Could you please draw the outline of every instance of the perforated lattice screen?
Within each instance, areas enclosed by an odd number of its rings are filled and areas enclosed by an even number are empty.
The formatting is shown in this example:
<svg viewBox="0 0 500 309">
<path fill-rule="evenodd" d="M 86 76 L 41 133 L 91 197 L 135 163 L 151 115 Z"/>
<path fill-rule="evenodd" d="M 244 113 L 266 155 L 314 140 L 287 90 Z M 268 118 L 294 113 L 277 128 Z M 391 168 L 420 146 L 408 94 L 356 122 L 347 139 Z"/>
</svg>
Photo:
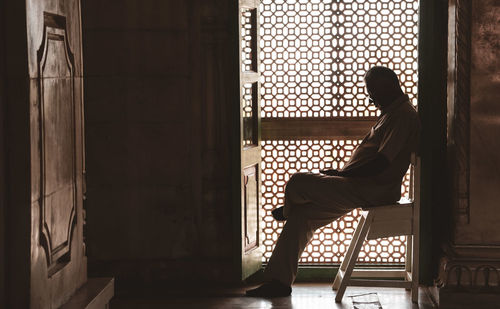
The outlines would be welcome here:
<svg viewBox="0 0 500 309">
<path fill-rule="evenodd" d="M 241 59 L 242 71 L 245 72 L 256 71 L 257 44 L 254 40 L 255 36 L 253 32 L 256 28 L 256 9 L 243 9 L 241 12 L 241 39 L 242 37 L 241 46 Z"/>
<path fill-rule="evenodd" d="M 369 105 L 364 87 L 363 76 L 372 65 L 384 65 L 393 69 L 398 75 L 406 93 L 410 95 L 412 101 L 416 106 L 417 82 L 417 40 L 418 0 L 263 0 L 260 9 L 260 58 L 262 77 L 262 117 L 364 117 L 378 115 L 375 107 Z"/>
<path fill-rule="evenodd" d="M 417 46 L 418 0 L 262 0 L 260 7 L 260 25 L 261 117 L 369 117 L 378 115 L 376 108 L 368 104 L 363 77 L 367 70 L 374 65 L 384 65 L 393 69 L 398 75 L 404 90 L 416 107 L 417 89 Z M 297 171 L 317 171 L 324 168 L 340 168 L 348 160 L 358 141 L 346 136 L 344 140 L 319 140 L 284 141 L 270 140 L 262 142 L 262 189 L 264 213 L 263 226 L 264 261 L 268 260 L 283 225 L 272 220 L 270 211 L 276 207 L 283 205 L 284 187 L 290 176 Z M 359 211 L 355 210 L 349 214 L 316 232 L 311 242 L 306 248 L 300 262 L 304 264 L 339 263 L 347 248 L 359 218 Z M 404 263 L 405 236 L 365 242 L 358 261 L 366 263 Z M 402 188 L 402 194 L 408 196 L 408 174 Z"/>
</svg>

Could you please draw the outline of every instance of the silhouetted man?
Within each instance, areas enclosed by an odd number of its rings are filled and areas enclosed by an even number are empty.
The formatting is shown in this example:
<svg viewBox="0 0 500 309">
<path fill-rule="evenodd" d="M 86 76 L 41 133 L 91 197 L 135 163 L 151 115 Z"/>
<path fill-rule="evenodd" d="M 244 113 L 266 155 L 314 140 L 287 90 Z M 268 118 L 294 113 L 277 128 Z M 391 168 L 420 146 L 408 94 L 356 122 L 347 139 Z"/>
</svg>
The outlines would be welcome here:
<svg viewBox="0 0 500 309">
<path fill-rule="evenodd" d="M 255 289 L 247 291 L 247 295 L 267 297 L 291 295 L 291 286 L 297 273 L 298 261 L 305 247 L 316 229 L 328 224 L 356 208 L 360 207 L 367 208 L 396 202 L 401 197 L 401 183 L 409 165 L 411 153 L 417 148 L 420 127 L 417 113 L 401 89 L 397 75 L 387 67 L 374 66 L 365 74 L 365 84 L 371 101 L 381 112 L 380 117 L 356 149 L 349 161 L 341 170 L 322 170 L 321 174 L 307 173 L 295 173 L 286 184 L 284 206 L 275 209 L 272 213 L 276 220 L 286 222 L 265 271 L 266 283 Z"/>
</svg>

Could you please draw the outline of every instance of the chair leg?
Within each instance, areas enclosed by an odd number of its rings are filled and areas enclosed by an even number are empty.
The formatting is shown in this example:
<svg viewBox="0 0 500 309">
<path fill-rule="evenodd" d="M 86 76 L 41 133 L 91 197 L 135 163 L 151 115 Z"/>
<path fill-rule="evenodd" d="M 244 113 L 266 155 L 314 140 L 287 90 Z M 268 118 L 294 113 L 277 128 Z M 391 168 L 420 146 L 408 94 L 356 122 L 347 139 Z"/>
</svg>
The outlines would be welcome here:
<svg viewBox="0 0 500 309">
<path fill-rule="evenodd" d="M 412 272 L 412 302 L 417 303 L 418 303 L 418 299 L 419 277 L 419 239 L 418 235 L 412 238 Z"/>
<path fill-rule="evenodd" d="M 412 270 L 413 258 L 412 250 L 413 248 L 413 239 L 412 235 L 407 235 L 406 246 L 407 252 L 406 250 L 405 265 L 405 271 L 413 276 Z M 411 290 L 411 288 L 406 288 L 407 291 Z M 408 281 L 406 277 L 405 281 Z"/>
<path fill-rule="evenodd" d="M 405 270 L 411 272 L 412 266 L 412 246 L 413 248 L 412 239 L 412 235 L 407 235 L 406 248 L 407 248 L 405 266 Z"/>
<path fill-rule="evenodd" d="M 373 219 L 373 213 L 369 212 L 365 219 L 358 225 L 358 228 L 361 227 L 359 234 L 356 240 L 352 242 L 348 250 L 350 250 L 350 247 L 353 246 L 352 254 L 350 258 L 347 263 L 346 268 L 341 281 L 339 285 L 335 299 L 336 302 L 341 302 L 347 286 L 350 280 L 357 258 L 360 250 L 366 237 L 368 231 L 370 226 Z M 339 274 L 341 271 L 339 269 Z"/>
<path fill-rule="evenodd" d="M 332 290 L 338 290 L 341 280 L 341 274 L 346 270 L 348 263 L 351 259 L 353 255 L 354 251 L 355 244 L 359 238 L 360 232 L 364 224 L 365 220 L 365 216 L 362 215 L 356 229 L 350 244 L 342 262 L 339 268 L 339 270 L 335 278 L 334 282 L 332 286 Z M 359 252 L 358 252 L 355 257 L 356 260 Z"/>
<path fill-rule="evenodd" d="M 412 281 L 411 296 L 412 302 L 414 303 L 418 303 L 418 288 L 419 290 L 418 282 L 416 281 Z"/>
</svg>

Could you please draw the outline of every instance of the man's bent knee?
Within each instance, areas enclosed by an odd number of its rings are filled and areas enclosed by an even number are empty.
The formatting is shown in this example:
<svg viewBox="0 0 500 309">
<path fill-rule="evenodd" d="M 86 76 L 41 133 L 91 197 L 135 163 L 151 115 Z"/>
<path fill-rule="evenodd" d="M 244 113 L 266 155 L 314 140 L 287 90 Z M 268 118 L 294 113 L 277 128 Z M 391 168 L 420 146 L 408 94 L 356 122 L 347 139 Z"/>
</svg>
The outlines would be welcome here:
<svg viewBox="0 0 500 309">
<path fill-rule="evenodd" d="M 301 195 L 301 191 L 302 193 L 306 188 L 311 176 L 309 173 L 304 173 L 300 172 L 292 175 L 286 185 L 285 192 L 287 194 L 294 194 L 295 197 L 297 193 L 298 194 Z"/>
<path fill-rule="evenodd" d="M 290 178 L 287 184 L 287 187 L 302 187 L 307 181 L 310 175 L 309 173 L 298 172 L 298 173 L 293 174 Z"/>
</svg>

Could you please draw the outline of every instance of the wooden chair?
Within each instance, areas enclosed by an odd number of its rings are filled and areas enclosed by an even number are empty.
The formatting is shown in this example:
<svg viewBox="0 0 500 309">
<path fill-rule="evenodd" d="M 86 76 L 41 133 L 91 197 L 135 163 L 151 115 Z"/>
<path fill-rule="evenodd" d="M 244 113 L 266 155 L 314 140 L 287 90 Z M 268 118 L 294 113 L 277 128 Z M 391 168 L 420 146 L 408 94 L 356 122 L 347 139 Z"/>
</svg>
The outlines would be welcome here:
<svg viewBox="0 0 500 309">
<path fill-rule="evenodd" d="M 335 302 L 341 302 L 347 286 L 399 287 L 405 288 L 411 292 L 413 302 L 418 302 L 419 240 L 419 226 L 420 204 L 419 198 L 420 180 L 420 158 L 412 153 L 411 164 L 409 195 L 410 199 L 402 199 L 395 204 L 380 206 L 362 211 L 362 215 L 346 254 L 335 278 L 332 289 L 337 291 Z M 361 270 L 354 270 L 355 264 L 364 241 L 378 238 L 401 235 L 407 235 L 407 246 L 405 264 L 405 268 L 400 270 L 389 269 Z M 376 278 L 397 278 L 405 280 L 385 280 Z M 351 277 L 365 278 L 371 279 L 354 279 Z"/>
</svg>

